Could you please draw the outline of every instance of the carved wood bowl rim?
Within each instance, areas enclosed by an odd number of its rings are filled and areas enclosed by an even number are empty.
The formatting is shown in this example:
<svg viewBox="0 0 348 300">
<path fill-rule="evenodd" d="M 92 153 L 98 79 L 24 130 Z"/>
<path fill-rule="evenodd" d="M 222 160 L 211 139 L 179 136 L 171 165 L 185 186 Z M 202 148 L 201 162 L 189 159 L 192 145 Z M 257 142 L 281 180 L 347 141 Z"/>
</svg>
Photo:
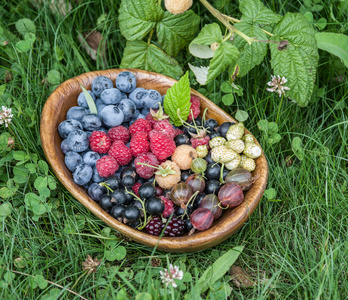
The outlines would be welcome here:
<svg viewBox="0 0 348 300">
<path fill-rule="evenodd" d="M 88 195 L 85 189 L 74 183 L 71 172 L 66 167 L 64 163 L 64 156 L 60 148 L 61 139 L 57 130 L 59 123 L 66 118 L 66 113 L 70 107 L 77 105 L 77 97 L 81 90 L 80 84 L 89 89 L 94 78 L 98 76 L 107 76 L 115 83 L 116 76 L 121 72 L 127 70 L 135 74 L 138 82 L 137 86 L 156 89 L 163 95 L 170 86 L 178 81 L 160 74 L 136 69 L 111 69 L 101 71 L 88 72 L 67 80 L 57 87 L 47 100 L 42 111 L 40 129 L 41 142 L 45 155 L 55 174 L 60 181 L 74 197 L 97 217 L 129 239 L 150 247 L 157 247 L 157 249 L 169 252 L 194 252 L 212 247 L 224 241 L 236 232 L 248 219 L 259 203 L 267 184 L 268 174 L 268 165 L 264 152 L 256 161 L 256 168 L 252 175 L 260 174 L 260 178 L 255 182 L 250 190 L 245 193 L 245 200 L 241 205 L 233 209 L 226 210 L 220 218 L 216 220 L 211 228 L 202 232 L 197 231 L 191 236 L 186 235 L 174 238 L 166 237 L 159 238 L 135 229 L 116 220 L 107 213 L 94 201 Z M 227 121 L 238 122 L 229 115 L 205 97 L 191 88 L 191 94 L 197 96 L 201 102 L 201 111 L 208 107 L 207 116 L 215 118 L 220 123 Z M 251 133 L 247 129 L 245 133 Z M 255 138 L 255 143 L 259 144 Z"/>
</svg>

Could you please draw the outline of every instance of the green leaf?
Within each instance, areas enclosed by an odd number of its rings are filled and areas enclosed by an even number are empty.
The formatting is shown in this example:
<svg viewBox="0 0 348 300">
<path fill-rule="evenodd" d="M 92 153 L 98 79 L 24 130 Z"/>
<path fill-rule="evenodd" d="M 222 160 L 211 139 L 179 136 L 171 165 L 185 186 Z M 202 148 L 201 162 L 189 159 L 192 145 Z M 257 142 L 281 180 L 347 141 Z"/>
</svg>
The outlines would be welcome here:
<svg viewBox="0 0 348 300">
<path fill-rule="evenodd" d="M 158 41 L 161 44 L 164 51 L 171 56 L 175 57 L 194 37 L 196 33 L 199 28 L 200 21 L 200 17 L 196 15 L 193 11 L 189 10 L 181 14 L 175 15 L 170 13 L 166 11 L 162 20 L 157 24 L 156 29 Z"/>
<path fill-rule="evenodd" d="M 49 170 L 48 166 L 46 162 L 42 160 L 41 159 L 38 163 L 38 167 L 41 171 L 43 173 L 46 175 L 48 175 L 48 170 Z"/>
<path fill-rule="evenodd" d="M 11 283 L 15 277 L 15 274 L 9 271 L 5 273 L 4 276 L 3 275 L 5 281 L 9 283 Z"/>
<path fill-rule="evenodd" d="M 163 17 L 164 13 L 160 5 L 157 4 L 157 0 L 142 0 L 141 3 L 137 0 L 122 0 L 119 12 L 119 17 L 118 19 L 121 33 L 128 41 L 141 40 L 155 27 L 156 23 L 160 21 Z"/>
<path fill-rule="evenodd" d="M 14 188 L 2 187 L 0 190 L 0 198 L 6 199 L 11 197 L 15 194 L 18 189 L 19 188 Z M 0 219 L 1 217 L 1 212 L 0 214 Z"/>
<path fill-rule="evenodd" d="M 55 180 L 52 176 L 48 176 L 48 185 L 50 190 L 52 190 L 56 189 L 57 185 L 56 181 Z"/>
<path fill-rule="evenodd" d="M 140 293 L 136 295 L 135 300 L 151 300 L 153 299 L 151 295 L 152 294 L 147 293 L 143 292 L 145 293 Z"/>
<path fill-rule="evenodd" d="M 234 70 L 234 66 L 238 65 L 240 69 L 239 70 L 238 77 L 242 77 L 246 75 L 249 71 L 262 62 L 267 53 L 267 43 L 261 42 L 255 42 L 250 45 L 241 37 L 237 35 L 235 39 L 234 44 L 241 52 L 239 58 L 235 64 L 230 71 Z M 267 36 L 258 25 L 252 25 L 245 22 L 235 24 L 235 28 L 241 31 L 247 35 L 251 37 L 255 37 L 259 40 L 267 40 Z"/>
<path fill-rule="evenodd" d="M 267 132 L 268 128 L 268 121 L 266 120 L 260 120 L 257 124 L 257 125 L 259 129 L 260 130 L 266 132 Z"/>
<path fill-rule="evenodd" d="M 25 195 L 24 201 L 28 209 L 32 209 L 32 207 L 40 203 L 40 199 L 39 198 L 36 194 L 32 193 L 29 193 Z"/>
<path fill-rule="evenodd" d="M 221 99 L 225 106 L 226 104 L 227 106 L 232 104 L 234 101 L 234 96 L 232 93 L 228 94 L 227 94 L 221 97 L 223 98 Z"/>
<path fill-rule="evenodd" d="M 186 121 L 188 116 L 190 112 L 190 86 L 188 72 L 176 83 L 172 87 L 167 90 L 163 105 L 166 112 L 170 118 L 170 120 L 173 124 L 177 126 L 181 126 L 183 124 L 178 116 L 179 113 L 182 120 Z"/>
<path fill-rule="evenodd" d="M 30 42 L 23 40 L 21 40 L 16 43 L 16 48 L 18 52 L 26 52 L 30 50 L 32 46 Z"/>
<path fill-rule="evenodd" d="M 223 93 L 231 93 L 232 91 L 232 87 L 230 82 L 226 81 L 222 83 L 220 89 Z"/>
<path fill-rule="evenodd" d="M 200 293 L 204 292 L 213 284 L 223 276 L 230 268 L 237 259 L 243 250 L 244 246 L 237 246 L 227 252 L 215 261 L 213 265 L 208 267 L 207 269 L 198 281 L 198 284 L 200 288 Z"/>
<path fill-rule="evenodd" d="M 283 20 L 277 25 L 274 30 L 275 36 L 270 37 L 274 41 L 282 41 L 286 40 L 290 43 L 282 50 L 278 50 L 278 44 L 272 43 L 270 45 L 272 59 L 271 64 L 275 74 L 285 78 L 289 81 L 285 85 L 291 89 L 286 91 L 286 95 L 297 103 L 299 106 L 304 107 L 308 105 L 313 91 L 319 57 L 317 43 L 315 37 L 315 31 L 302 14 L 297 14 L 287 13 Z"/>
<path fill-rule="evenodd" d="M 318 47 L 323 50 L 335 55 L 340 58 L 346 67 L 348 68 L 348 36 L 346 35 L 334 33 L 322 32 L 324 33 L 316 33 L 315 37 L 318 43 Z"/>
<path fill-rule="evenodd" d="M 271 133 L 277 133 L 279 129 L 278 125 L 276 124 L 278 123 L 273 122 L 269 122 L 268 125 L 268 132 Z"/>
<path fill-rule="evenodd" d="M 302 146 L 301 147 L 302 142 L 301 138 L 297 137 L 293 138 L 291 145 L 293 150 L 294 151 L 298 151 Z"/>
<path fill-rule="evenodd" d="M 176 60 L 168 55 L 156 46 L 152 44 L 148 45 L 148 44 L 142 41 L 128 41 L 125 48 L 122 61 L 119 68 L 134 68 L 146 70 L 156 72 L 172 77 L 176 79 L 183 75 L 183 71 Z"/>
<path fill-rule="evenodd" d="M 263 25 L 278 23 L 282 18 L 282 17 L 266 7 L 260 0 L 239 0 L 240 4 L 239 6 L 240 10 L 243 14 L 241 19 L 246 22 L 251 23 L 257 23 Z"/>
<path fill-rule="evenodd" d="M 0 221 L 2 221 L 7 218 L 7 217 L 11 215 L 12 210 L 12 206 L 11 203 L 4 203 L 0 205 Z"/>
<path fill-rule="evenodd" d="M 238 110 L 235 115 L 236 120 L 240 121 L 238 122 L 243 122 L 247 120 L 249 116 L 247 112 L 242 110 Z"/>
<path fill-rule="evenodd" d="M 95 103 L 91 95 L 90 94 L 82 84 L 80 84 L 81 87 L 83 91 L 83 93 L 86 99 L 88 105 L 88 109 L 89 107 L 91 113 L 93 114 L 97 114 L 97 108 Z"/>
<path fill-rule="evenodd" d="M 196 67 L 188 63 L 189 67 L 196 77 L 197 82 L 202 85 L 205 85 L 207 81 L 207 77 L 209 68 L 207 67 Z"/>
<path fill-rule="evenodd" d="M 210 46 L 197 44 L 190 43 L 189 48 L 189 52 L 194 56 L 205 59 L 210 58 L 211 58 L 214 56 L 214 52 L 211 48 Z"/>
<path fill-rule="evenodd" d="M 46 212 L 46 208 L 44 204 L 39 203 L 39 204 L 34 205 L 32 208 L 32 210 L 35 215 L 41 215 L 45 213 Z"/>
<path fill-rule="evenodd" d="M 204 26 L 201 31 L 198 35 L 191 43 L 193 44 L 206 45 L 210 45 L 216 42 L 221 43 L 223 39 L 223 37 L 220 26 L 216 23 L 212 23 Z"/>
<path fill-rule="evenodd" d="M 51 84 L 56 85 L 60 84 L 60 75 L 59 71 L 55 70 L 50 70 L 47 74 L 47 81 Z"/>
<path fill-rule="evenodd" d="M 267 140 L 268 144 L 272 145 L 277 143 L 280 142 L 281 138 L 281 137 L 278 133 L 274 133 L 270 135 Z"/>
<path fill-rule="evenodd" d="M 35 34 L 36 32 L 36 27 L 33 21 L 29 19 L 25 18 L 18 20 L 15 25 L 16 28 L 18 32 L 22 34 L 24 36 L 27 32 Z"/>
<path fill-rule="evenodd" d="M 207 79 L 207 83 L 211 82 L 220 74 L 225 71 L 227 67 L 234 63 L 238 59 L 239 53 L 238 49 L 233 45 L 229 42 L 224 42 L 219 45 L 219 46 L 215 52 L 213 57 L 211 61 L 210 60 L 208 75 Z"/>
<path fill-rule="evenodd" d="M 317 22 L 316 24 L 315 22 L 315 26 L 317 26 L 319 30 L 323 30 L 327 25 L 327 20 L 324 18 L 320 18 Z"/>
<path fill-rule="evenodd" d="M 47 182 L 47 177 L 43 177 L 39 176 L 40 177 L 37 177 L 34 183 L 34 187 L 38 190 L 42 189 L 43 188 L 47 187 L 48 181 Z"/>
<path fill-rule="evenodd" d="M 34 282 L 38 285 L 40 289 L 44 289 L 46 288 L 48 284 L 47 282 L 42 275 L 36 275 L 34 278 Z"/>
<path fill-rule="evenodd" d="M 276 190 L 274 188 L 270 188 L 264 191 L 264 196 L 269 200 L 275 199 L 275 198 L 277 194 Z"/>
</svg>

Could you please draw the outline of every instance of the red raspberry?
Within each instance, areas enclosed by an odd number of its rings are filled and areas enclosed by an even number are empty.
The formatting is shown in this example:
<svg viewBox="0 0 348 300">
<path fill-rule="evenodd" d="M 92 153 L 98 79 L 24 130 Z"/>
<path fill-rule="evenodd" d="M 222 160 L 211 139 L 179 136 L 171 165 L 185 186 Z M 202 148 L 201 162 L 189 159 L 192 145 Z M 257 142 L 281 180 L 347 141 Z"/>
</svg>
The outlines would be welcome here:
<svg viewBox="0 0 348 300">
<path fill-rule="evenodd" d="M 152 137 L 150 141 L 150 146 L 152 153 L 156 155 L 157 159 L 161 161 L 169 157 L 174 153 L 176 146 L 174 140 L 170 138 L 164 134 L 159 132 L 157 132 L 152 135 Z"/>
<path fill-rule="evenodd" d="M 139 192 L 138 194 L 139 191 L 139 187 L 140 189 L 141 183 L 140 182 L 136 182 L 132 187 L 132 189 L 137 196 L 139 197 Z"/>
<path fill-rule="evenodd" d="M 123 126 L 112 127 L 108 132 L 108 135 L 113 143 L 116 140 L 120 140 L 124 142 L 126 144 L 130 140 L 130 136 L 129 132 L 127 128 Z"/>
<path fill-rule="evenodd" d="M 116 159 L 117 163 L 122 166 L 125 165 L 127 165 L 132 159 L 132 155 L 131 151 L 128 147 L 124 145 L 123 141 L 117 140 L 111 145 L 108 155 Z"/>
<path fill-rule="evenodd" d="M 181 130 L 177 128 L 175 128 L 174 131 L 174 138 L 178 135 L 183 134 L 185 133 Z"/>
<path fill-rule="evenodd" d="M 166 225 L 166 230 L 165 228 L 164 234 L 166 236 L 175 237 L 180 236 L 184 233 L 185 229 L 185 224 L 183 220 L 176 218 L 178 217 L 173 217 L 172 219 L 168 221 L 168 225 L 164 224 L 162 226 L 164 229 Z"/>
<path fill-rule="evenodd" d="M 175 133 L 175 131 L 172 125 L 173 124 L 170 124 L 168 120 L 163 120 L 155 123 L 153 128 L 158 132 L 160 132 L 168 136 L 172 139 L 174 139 Z M 150 136 L 149 137 L 151 140 Z"/>
<path fill-rule="evenodd" d="M 111 145 L 111 141 L 107 134 L 105 132 L 101 131 L 93 131 L 89 139 L 91 149 L 95 152 L 102 153 L 106 153 L 108 152 Z"/>
<path fill-rule="evenodd" d="M 199 115 L 200 111 L 200 103 L 199 98 L 195 96 L 191 96 L 190 101 L 191 105 L 190 109 L 190 113 L 187 119 L 187 121 L 192 121 L 192 116 L 191 111 L 192 109 L 193 116 L 195 120 Z"/>
<path fill-rule="evenodd" d="M 209 142 L 210 138 L 211 137 L 207 136 L 203 138 L 191 138 L 190 140 L 192 147 L 196 149 L 198 146 L 203 145 L 207 145 L 207 146 L 209 150 Z"/>
<path fill-rule="evenodd" d="M 164 196 L 158 196 L 163 200 L 165 207 L 165 208 L 162 214 L 164 215 L 162 216 L 166 218 L 168 217 L 172 214 L 174 213 L 174 205 L 172 201 L 168 198 Z"/>
<path fill-rule="evenodd" d="M 137 132 L 144 132 L 148 133 L 151 129 L 151 125 L 148 120 L 142 119 L 137 119 L 131 126 L 130 124 L 129 131 L 130 135 L 132 136 Z"/>
<path fill-rule="evenodd" d="M 145 132 L 136 132 L 132 137 L 130 143 L 130 149 L 133 156 L 137 156 L 143 153 L 146 153 L 150 151 L 150 144 L 147 138 L 147 133 Z"/>
<path fill-rule="evenodd" d="M 101 177 L 108 177 L 115 174 L 116 171 L 118 170 L 119 166 L 114 158 L 110 156 L 105 156 L 96 161 L 96 167 L 98 172 Z"/>
<path fill-rule="evenodd" d="M 153 127 L 153 125 L 159 120 L 154 119 L 150 111 L 146 116 L 145 119 L 146 120 L 150 123 L 151 127 L 152 129 Z M 158 110 L 154 110 L 155 114 L 157 111 Z"/>
<path fill-rule="evenodd" d="M 159 163 L 156 157 L 153 153 L 149 152 L 148 153 L 144 153 L 139 155 L 134 161 L 135 167 L 136 167 L 136 171 L 139 175 L 141 177 L 145 179 L 147 179 L 153 176 L 153 174 L 156 170 L 157 169 L 153 168 L 143 165 L 137 164 L 140 163 L 144 163 L 148 164 L 152 166 L 157 166 Z"/>
<path fill-rule="evenodd" d="M 155 236 L 159 236 L 162 230 L 164 224 L 163 223 L 160 218 L 156 216 L 152 218 L 153 219 L 149 221 L 145 228 L 148 233 Z"/>
</svg>

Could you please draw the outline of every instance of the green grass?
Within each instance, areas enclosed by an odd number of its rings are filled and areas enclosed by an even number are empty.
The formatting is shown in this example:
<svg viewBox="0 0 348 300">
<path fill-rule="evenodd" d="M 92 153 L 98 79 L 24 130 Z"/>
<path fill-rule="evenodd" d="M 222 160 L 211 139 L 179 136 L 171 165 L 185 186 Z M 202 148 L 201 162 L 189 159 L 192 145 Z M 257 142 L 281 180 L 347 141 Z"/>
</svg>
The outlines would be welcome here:
<svg viewBox="0 0 348 300">
<path fill-rule="evenodd" d="M 191 254 L 167 254 L 124 239 L 112 230 L 109 237 L 105 225 L 74 199 L 59 182 L 48 201 L 56 204 L 54 209 L 36 221 L 32 219 L 33 214 L 24 204 L 24 195 L 35 190 L 32 182 L 23 184 L 14 196 L 1 202 L 10 202 L 13 207 L 11 215 L 0 223 L 0 299 L 38 299 L 53 292 L 60 299 L 79 299 L 69 289 L 89 299 L 108 299 L 112 296 L 122 299 L 121 292 L 127 290 L 130 298 L 134 298 L 136 293 L 149 291 L 153 288 L 163 289 L 161 296 L 171 298 L 170 292 L 160 283 L 158 272 L 170 262 L 192 274 L 192 282 L 185 283 L 187 291 L 192 290 L 195 299 L 195 283 L 209 266 L 230 249 L 242 244 L 245 248 L 235 264 L 247 271 L 256 283 L 252 288 L 237 288 L 227 274 L 220 281 L 232 286 L 231 299 L 348 299 L 348 241 L 348 207 L 347 142 L 348 138 L 347 105 L 348 94 L 347 69 L 334 57 L 321 51 L 320 66 L 316 83 L 317 89 L 309 106 L 305 109 L 265 91 L 265 86 L 272 73 L 268 60 L 237 82 L 244 90 L 244 95 L 237 98 L 232 106 L 223 108 L 233 115 L 237 109 L 246 110 L 251 116 L 245 123 L 263 147 L 269 163 L 269 176 L 268 187 L 277 190 L 276 201 L 270 201 L 263 197 L 260 205 L 240 231 L 223 243 L 211 249 Z M 73 9 L 65 18 L 54 15 L 47 6 L 38 10 L 28 1 L 2 1 L 0 8 L 0 25 L 15 34 L 14 38 L 19 38 L 15 28 L 16 20 L 29 17 L 37 26 L 36 40 L 32 49 L 25 53 L 19 53 L 0 46 L 0 85 L 4 83 L 6 70 L 12 74 L 12 80 L 6 84 L 6 90 L 0 101 L 15 111 L 10 132 L 16 142 L 16 149 L 37 155 L 39 159 L 44 159 L 39 137 L 40 112 L 54 87 L 44 80 L 50 70 L 58 70 L 61 75 L 60 82 L 88 71 L 119 67 L 125 42 L 119 31 L 116 18 L 120 1 L 91 1 L 71 2 Z M 78 32 L 85 33 L 96 28 L 97 18 L 107 12 L 107 19 L 99 29 L 107 39 L 106 63 L 101 60 L 93 61 L 77 41 Z M 333 2 L 314 15 L 315 19 L 328 18 L 327 31 L 347 33 L 347 15 L 339 2 Z M 277 122 L 282 139 L 278 144 L 269 146 L 266 134 L 258 129 L 257 124 L 262 119 Z M 304 3 L 295 0 L 281 1 L 271 0 L 266 3 L 278 13 L 297 12 Z M 124 246 L 128 254 L 124 259 L 111 262 L 105 259 L 105 250 L 113 241 L 115 246 Z M 88 255 L 103 260 L 96 274 L 86 275 L 81 265 Z M 204 91 L 212 100 L 221 98 L 220 85 L 228 76 L 224 74 Z M 293 137 L 301 137 L 304 150 L 304 158 L 301 162 L 290 149 Z M 6 163 L 1 169 L 0 185 L 4 186 L 8 178 L 13 176 L 14 164 Z M 52 282 L 42 289 L 31 284 L 32 276 L 40 275 Z M 214 20 L 202 7 L 195 5 L 194 10 L 201 15 L 203 24 Z M 161 261 L 160 267 L 151 266 L 152 255 Z M 60 48 L 64 59 L 58 60 L 55 46 Z M 182 63 L 186 63 L 190 58 L 185 51 L 181 56 Z M 237 5 L 233 5 L 229 13 L 237 15 Z M 184 293 L 177 290 L 174 296 L 179 300 Z M 210 292 L 207 298 L 218 299 L 216 293 Z M 285 159 L 291 156 L 292 166 L 287 166 Z M 17 257 L 26 262 L 19 268 Z M 344 76 L 342 83 L 335 80 L 339 76 Z M 138 280 L 143 273 L 146 279 Z M 65 287 L 56 287 L 52 283 Z M 19 274 L 8 270 L 27 274 Z"/>
</svg>

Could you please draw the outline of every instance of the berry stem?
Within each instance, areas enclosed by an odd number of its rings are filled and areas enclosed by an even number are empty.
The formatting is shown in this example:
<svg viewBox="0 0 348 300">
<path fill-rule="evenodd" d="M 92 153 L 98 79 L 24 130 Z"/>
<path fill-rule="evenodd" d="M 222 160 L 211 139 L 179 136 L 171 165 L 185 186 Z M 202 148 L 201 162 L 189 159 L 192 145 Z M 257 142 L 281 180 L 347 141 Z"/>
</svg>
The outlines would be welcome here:
<svg viewBox="0 0 348 300">
<path fill-rule="evenodd" d="M 106 182 L 102 182 L 100 183 L 99 184 L 99 185 L 104 187 L 108 190 L 107 191 L 109 195 L 109 192 L 113 192 L 115 191 L 111 189 L 109 184 Z"/>
<path fill-rule="evenodd" d="M 223 162 L 222 165 L 222 166 L 220 170 L 220 183 L 222 184 L 226 183 L 225 182 L 223 178 L 224 164 Z"/>
<path fill-rule="evenodd" d="M 142 226 L 136 228 L 139 230 L 140 230 L 144 229 L 147 224 L 147 217 L 146 213 L 145 204 L 143 200 L 134 193 L 129 191 L 126 187 L 125 190 L 125 191 L 130 194 L 134 197 L 141 202 L 142 206 L 142 208 L 144 215 L 144 221 Z"/>
<path fill-rule="evenodd" d="M 188 215 L 187 212 L 187 208 L 189 204 L 192 200 L 194 201 L 196 197 L 199 192 L 200 191 L 196 191 L 190 198 L 186 204 L 185 205 L 185 212 L 181 217 L 182 220 L 185 215 L 189 216 Z"/>
</svg>

